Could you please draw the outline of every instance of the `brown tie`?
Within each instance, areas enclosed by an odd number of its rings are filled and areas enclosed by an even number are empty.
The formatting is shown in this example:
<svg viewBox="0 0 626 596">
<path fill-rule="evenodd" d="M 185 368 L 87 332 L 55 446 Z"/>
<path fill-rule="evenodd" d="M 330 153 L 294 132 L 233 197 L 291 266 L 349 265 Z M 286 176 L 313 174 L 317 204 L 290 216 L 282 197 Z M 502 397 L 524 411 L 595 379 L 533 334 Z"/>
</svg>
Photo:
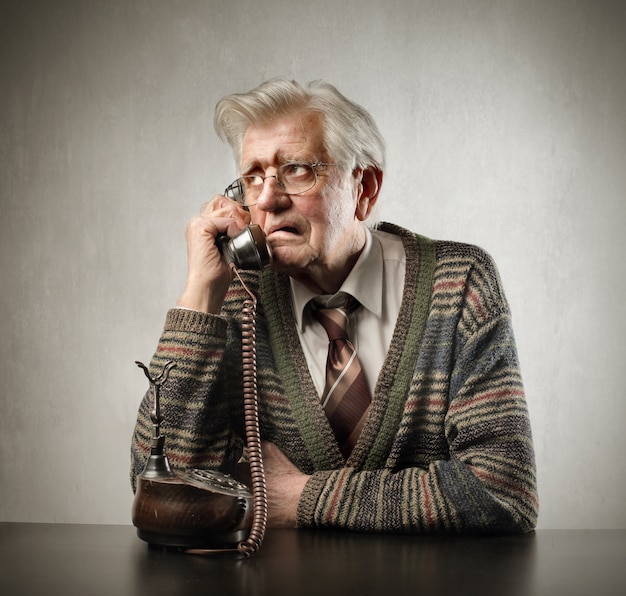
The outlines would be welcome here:
<svg viewBox="0 0 626 596">
<path fill-rule="evenodd" d="M 347 331 L 350 313 L 360 306 L 359 302 L 350 296 L 344 307 L 328 308 L 315 307 L 313 311 L 317 319 L 327 332 L 329 339 L 329 346 L 326 370 L 326 383 L 322 398 L 322 403 L 343 454 L 347 459 L 357 441 L 365 422 L 370 404 L 371 398 L 364 374 L 356 354 L 355 349 L 348 337 Z"/>
</svg>

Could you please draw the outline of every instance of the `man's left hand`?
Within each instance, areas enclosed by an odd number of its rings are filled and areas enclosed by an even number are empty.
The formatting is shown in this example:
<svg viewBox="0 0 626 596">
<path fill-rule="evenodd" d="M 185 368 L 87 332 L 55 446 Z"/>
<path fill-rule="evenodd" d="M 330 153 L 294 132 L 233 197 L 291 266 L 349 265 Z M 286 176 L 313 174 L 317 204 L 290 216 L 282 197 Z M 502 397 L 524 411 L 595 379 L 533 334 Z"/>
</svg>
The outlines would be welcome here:
<svg viewBox="0 0 626 596">
<path fill-rule="evenodd" d="M 272 527 L 286 527 L 295 528 L 299 500 L 304 487 L 310 476 L 302 473 L 285 455 L 276 445 L 265 440 L 262 444 L 262 450 L 266 481 L 268 501 L 268 525 Z"/>
</svg>

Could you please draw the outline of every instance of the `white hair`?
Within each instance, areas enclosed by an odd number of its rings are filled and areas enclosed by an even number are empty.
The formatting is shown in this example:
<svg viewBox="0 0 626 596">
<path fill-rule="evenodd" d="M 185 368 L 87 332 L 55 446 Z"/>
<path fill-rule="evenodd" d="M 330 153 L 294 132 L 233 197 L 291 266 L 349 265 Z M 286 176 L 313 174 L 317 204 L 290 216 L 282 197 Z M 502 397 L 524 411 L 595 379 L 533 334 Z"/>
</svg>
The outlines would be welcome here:
<svg viewBox="0 0 626 596">
<path fill-rule="evenodd" d="M 296 82 L 283 79 L 271 79 L 249 92 L 231 94 L 221 99 L 216 106 L 214 122 L 218 135 L 229 143 L 237 160 L 240 160 L 242 139 L 249 126 L 268 123 L 279 117 L 302 111 L 313 111 L 321 114 L 324 128 L 325 148 L 334 159 L 351 169 L 373 167 L 383 171 L 385 164 L 385 143 L 373 118 L 363 107 L 347 99 L 332 85 L 323 81 L 312 81 L 304 87 Z"/>
</svg>

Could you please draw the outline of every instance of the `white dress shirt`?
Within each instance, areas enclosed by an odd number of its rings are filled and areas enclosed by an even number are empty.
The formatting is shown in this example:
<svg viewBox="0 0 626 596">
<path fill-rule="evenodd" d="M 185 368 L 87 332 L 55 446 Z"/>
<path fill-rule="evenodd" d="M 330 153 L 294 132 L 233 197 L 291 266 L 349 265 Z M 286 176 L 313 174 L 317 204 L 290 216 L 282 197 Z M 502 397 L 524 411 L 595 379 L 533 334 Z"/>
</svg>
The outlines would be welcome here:
<svg viewBox="0 0 626 596">
<path fill-rule="evenodd" d="M 299 282 L 291 279 L 292 298 L 299 335 L 307 363 L 319 395 L 324 391 L 328 345 L 328 335 L 306 306 L 311 299 L 317 299 L 330 307 L 342 303 L 346 293 L 357 299 L 363 306 L 351 315 L 349 334 L 358 356 L 372 394 L 389 347 L 400 308 L 403 291 L 406 259 L 402 241 L 398 236 L 377 230 L 371 231 L 367 229 L 365 248 L 337 294 L 320 296 L 312 292 Z"/>
</svg>

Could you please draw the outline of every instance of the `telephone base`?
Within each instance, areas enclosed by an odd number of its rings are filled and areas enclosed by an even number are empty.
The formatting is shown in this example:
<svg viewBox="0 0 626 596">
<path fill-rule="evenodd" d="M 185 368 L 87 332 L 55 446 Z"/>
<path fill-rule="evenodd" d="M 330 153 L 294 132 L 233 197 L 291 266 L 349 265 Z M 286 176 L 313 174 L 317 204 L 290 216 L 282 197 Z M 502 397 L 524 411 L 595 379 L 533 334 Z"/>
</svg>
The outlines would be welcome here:
<svg viewBox="0 0 626 596">
<path fill-rule="evenodd" d="M 207 470 L 192 470 L 164 478 L 150 478 L 141 473 L 137 479 L 137 490 L 133 504 L 132 521 L 140 538 L 152 545 L 172 550 L 236 550 L 239 543 L 247 539 L 251 530 L 253 518 L 253 498 L 243 486 L 227 475 Z"/>
<path fill-rule="evenodd" d="M 246 540 L 249 533 L 249 529 L 245 529 L 227 532 L 213 532 L 209 535 L 198 535 L 168 534 L 159 532 L 137 529 L 137 533 L 138 537 L 148 543 L 151 548 L 169 551 L 186 551 L 191 549 L 206 550 L 218 550 L 228 549 L 236 550 L 239 543 Z"/>
</svg>

